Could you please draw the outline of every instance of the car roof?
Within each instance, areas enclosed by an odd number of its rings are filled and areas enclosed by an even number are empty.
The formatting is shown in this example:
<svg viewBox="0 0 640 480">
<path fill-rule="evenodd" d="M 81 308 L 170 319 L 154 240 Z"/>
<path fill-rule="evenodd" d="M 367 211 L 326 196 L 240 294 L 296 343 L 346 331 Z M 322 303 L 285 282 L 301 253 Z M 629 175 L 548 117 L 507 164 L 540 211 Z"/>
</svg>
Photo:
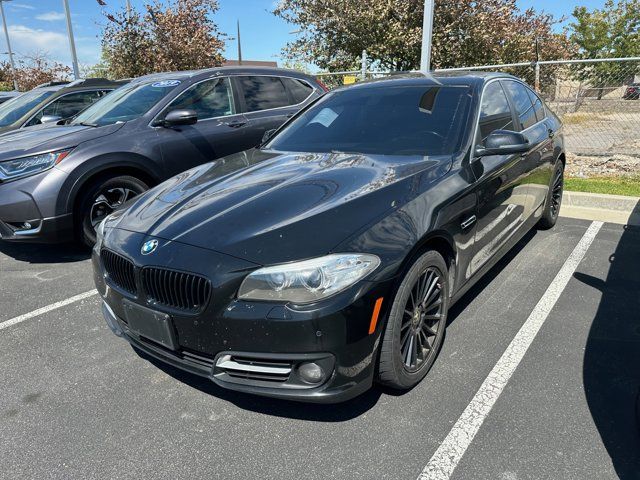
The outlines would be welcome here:
<svg viewBox="0 0 640 480">
<path fill-rule="evenodd" d="M 140 83 L 158 80 L 181 80 L 206 78 L 216 74 L 223 75 L 227 74 L 230 75 L 249 74 L 254 75 L 273 75 L 280 76 L 284 75 L 302 78 L 313 79 L 313 76 L 299 71 L 288 69 L 271 67 L 243 66 L 231 66 L 229 67 L 217 67 L 198 70 L 156 73 L 143 76 L 133 79 L 131 83 Z"/>
<path fill-rule="evenodd" d="M 117 88 L 127 82 L 129 80 L 111 80 L 104 78 L 89 78 L 85 79 L 80 79 L 69 82 L 49 82 L 37 86 L 32 90 L 57 92 L 62 90 L 66 91 L 74 89 L 82 90 L 80 89 L 101 88 Z"/>
<path fill-rule="evenodd" d="M 393 86 L 452 85 L 461 86 L 480 87 L 490 80 L 497 78 L 507 78 L 521 80 L 516 77 L 507 73 L 497 72 L 475 71 L 437 71 L 427 73 L 419 72 L 401 73 L 357 83 L 349 86 L 339 88 L 338 90 L 346 88 L 359 88 L 363 89 L 370 88 L 377 88 L 383 86 Z"/>
</svg>

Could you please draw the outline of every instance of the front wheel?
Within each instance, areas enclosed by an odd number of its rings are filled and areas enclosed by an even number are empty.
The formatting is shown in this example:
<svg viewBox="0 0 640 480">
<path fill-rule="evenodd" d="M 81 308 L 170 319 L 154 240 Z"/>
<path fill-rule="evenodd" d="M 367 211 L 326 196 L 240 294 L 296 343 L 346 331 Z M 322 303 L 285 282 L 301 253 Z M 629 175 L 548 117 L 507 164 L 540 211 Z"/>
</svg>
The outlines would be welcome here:
<svg viewBox="0 0 640 480">
<path fill-rule="evenodd" d="M 410 389 L 422 380 L 433 364 L 441 346 L 445 331 L 449 298 L 448 272 L 446 263 L 441 255 L 435 251 L 428 251 L 419 257 L 410 268 L 403 279 L 393 300 L 389 317 L 383 336 L 379 362 L 379 380 L 382 384 L 401 390 Z"/>
<path fill-rule="evenodd" d="M 550 229 L 556 224 L 559 214 L 562 202 L 564 181 L 564 167 L 562 161 L 558 160 L 554 169 L 554 173 L 550 187 L 547 196 L 543 213 L 537 226 L 542 229 Z"/>
<path fill-rule="evenodd" d="M 96 243 L 96 228 L 104 218 L 126 202 L 150 188 L 143 181 L 131 176 L 119 176 L 99 180 L 90 185 L 80 200 L 77 208 L 78 228 L 78 239 L 84 244 L 91 247 Z"/>
</svg>

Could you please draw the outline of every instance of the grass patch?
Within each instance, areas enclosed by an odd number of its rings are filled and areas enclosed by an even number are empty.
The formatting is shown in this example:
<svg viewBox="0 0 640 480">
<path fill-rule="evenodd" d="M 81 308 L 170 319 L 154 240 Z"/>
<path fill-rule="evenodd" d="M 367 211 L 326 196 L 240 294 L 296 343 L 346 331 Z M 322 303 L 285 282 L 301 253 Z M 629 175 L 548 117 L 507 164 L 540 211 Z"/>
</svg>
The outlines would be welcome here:
<svg viewBox="0 0 640 480">
<path fill-rule="evenodd" d="M 633 196 L 640 197 L 640 175 L 635 176 L 609 177 L 575 178 L 565 178 L 565 189 L 569 191 L 574 191 L 607 194 Z"/>
<path fill-rule="evenodd" d="M 562 116 L 562 120 L 565 125 L 579 125 L 584 123 L 597 121 L 602 120 L 602 117 L 596 114 L 579 112 L 572 113 L 568 113 Z"/>
</svg>

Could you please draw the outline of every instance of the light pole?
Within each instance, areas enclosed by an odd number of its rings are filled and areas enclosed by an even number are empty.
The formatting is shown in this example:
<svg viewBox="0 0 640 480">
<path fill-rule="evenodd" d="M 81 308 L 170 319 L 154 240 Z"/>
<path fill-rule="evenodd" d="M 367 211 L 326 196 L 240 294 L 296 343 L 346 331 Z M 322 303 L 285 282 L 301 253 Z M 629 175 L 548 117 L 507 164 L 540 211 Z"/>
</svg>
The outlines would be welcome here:
<svg viewBox="0 0 640 480">
<path fill-rule="evenodd" d="M 10 0 L 0 0 L 0 13 L 2 17 L 3 27 L 5 34 L 8 52 L 13 80 L 14 88 L 17 92 L 18 88 L 17 81 L 15 77 L 15 67 L 13 55 L 10 43 L 9 35 L 7 27 L 3 4 L 6 1 L 12 1 Z"/>
<path fill-rule="evenodd" d="M 432 37 L 434 10 L 434 0 L 425 0 L 424 3 L 423 31 L 421 55 L 420 70 L 427 73 L 431 67 L 431 57 Z"/>
<path fill-rule="evenodd" d="M 238 58 L 238 65 L 242 65 L 242 57 L 241 46 L 240 27 L 239 20 L 237 20 L 237 38 Z"/>
<path fill-rule="evenodd" d="M 69 5 L 68 0 L 63 0 L 64 9 L 65 9 L 67 28 L 72 58 L 74 77 L 77 81 L 80 78 L 79 69 L 74 38 L 73 33 Z"/>
</svg>

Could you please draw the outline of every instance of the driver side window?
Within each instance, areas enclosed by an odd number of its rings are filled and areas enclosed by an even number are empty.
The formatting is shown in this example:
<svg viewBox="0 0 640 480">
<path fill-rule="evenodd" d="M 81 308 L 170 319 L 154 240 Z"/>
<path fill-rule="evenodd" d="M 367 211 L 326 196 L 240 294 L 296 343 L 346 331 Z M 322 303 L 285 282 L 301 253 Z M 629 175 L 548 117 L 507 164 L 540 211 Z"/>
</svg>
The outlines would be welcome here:
<svg viewBox="0 0 640 480">
<path fill-rule="evenodd" d="M 203 120 L 217 117 L 221 117 L 236 114 L 235 108 L 230 80 L 227 78 L 217 78 L 201 82 L 191 87 L 184 92 L 166 108 L 165 114 L 173 110 L 185 109 L 194 110 L 197 114 L 199 120 Z"/>
<path fill-rule="evenodd" d="M 499 81 L 494 81 L 486 86 L 484 91 L 480 110 L 479 127 L 478 129 L 479 143 L 483 144 L 486 138 L 495 130 L 514 130 L 511 108 L 504 91 Z"/>
</svg>

